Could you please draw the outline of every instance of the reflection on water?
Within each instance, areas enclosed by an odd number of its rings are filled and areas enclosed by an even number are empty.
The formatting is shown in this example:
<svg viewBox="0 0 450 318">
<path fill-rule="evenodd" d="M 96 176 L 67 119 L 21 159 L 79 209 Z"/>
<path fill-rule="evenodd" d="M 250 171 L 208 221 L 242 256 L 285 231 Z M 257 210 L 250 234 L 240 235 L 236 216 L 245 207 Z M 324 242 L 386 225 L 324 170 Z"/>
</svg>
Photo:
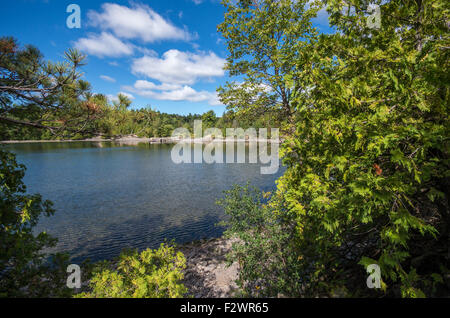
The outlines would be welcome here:
<svg viewBox="0 0 450 318">
<path fill-rule="evenodd" d="M 6 148 L 16 153 L 19 162 L 28 166 L 24 180 L 30 193 L 41 193 L 45 199 L 53 200 L 56 211 L 55 215 L 49 218 L 42 218 L 36 230 L 40 232 L 44 230 L 60 239 L 56 250 L 70 252 L 75 262 L 88 258 L 94 261 L 115 257 L 124 247 L 144 248 L 157 246 L 166 239 L 173 239 L 180 243 L 202 238 L 220 236 L 223 230 L 214 225 L 223 219 L 223 210 L 214 203 L 233 183 L 244 184 L 248 181 L 266 191 L 273 190 L 275 181 L 282 174 L 282 168 L 276 175 L 260 175 L 260 164 L 173 164 L 170 154 L 173 145 L 157 144 L 120 145 L 110 142 L 68 142 L 66 143 L 36 143 L 5 145 Z"/>
</svg>

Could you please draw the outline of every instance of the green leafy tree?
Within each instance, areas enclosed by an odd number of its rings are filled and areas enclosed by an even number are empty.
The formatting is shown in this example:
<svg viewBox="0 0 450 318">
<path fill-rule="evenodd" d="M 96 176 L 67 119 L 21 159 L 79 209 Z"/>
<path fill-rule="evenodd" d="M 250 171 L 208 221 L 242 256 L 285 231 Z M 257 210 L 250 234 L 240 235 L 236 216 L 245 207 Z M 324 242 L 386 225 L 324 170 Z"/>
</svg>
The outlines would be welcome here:
<svg viewBox="0 0 450 318">
<path fill-rule="evenodd" d="M 171 136 L 173 129 L 174 131 L 174 126 L 170 124 L 166 124 L 164 125 L 163 125 L 160 131 L 161 131 L 161 137 L 166 137 Z"/>
<path fill-rule="evenodd" d="M 320 38 L 313 61 L 315 66 L 310 72 L 311 91 L 299 97 L 298 110 L 300 117 L 295 135 L 288 139 L 286 152 L 289 169 L 279 186 L 285 208 L 298 219 L 298 244 L 305 253 L 305 267 L 315 264 L 314 271 L 321 274 L 331 284 L 357 283 L 352 278 L 358 278 L 364 288 L 364 271 L 360 277 L 354 264 L 366 265 L 373 263 L 380 265 L 383 279 L 383 289 L 392 295 L 423 296 L 423 290 L 432 295 L 436 283 L 441 281 L 446 272 L 449 215 L 448 198 L 448 104 L 448 39 L 445 35 L 447 10 L 440 1 L 413 1 L 405 3 L 390 1 L 380 6 L 383 18 L 380 30 L 367 26 L 367 3 L 363 1 L 352 1 L 350 10 L 343 1 L 329 1 L 330 20 L 341 32 Z"/>
<path fill-rule="evenodd" d="M 449 178 L 448 141 L 449 69 L 448 6 L 441 1 L 385 1 L 380 4 L 382 20 L 379 30 L 366 23 L 369 13 L 367 1 L 326 1 L 331 23 L 337 30 L 336 34 L 321 35 L 308 41 L 307 52 L 300 46 L 292 59 L 281 59 L 293 69 L 282 77 L 288 87 L 303 86 L 291 100 L 295 130 L 285 131 L 282 153 L 287 170 L 278 183 L 277 191 L 270 201 L 270 206 L 278 221 L 291 236 L 286 250 L 291 261 L 285 264 L 286 271 L 295 270 L 300 283 L 285 281 L 278 286 L 281 293 L 291 296 L 339 295 L 374 296 L 385 294 L 391 296 L 416 297 L 448 294 L 443 283 L 448 277 Z M 367 289 L 365 266 L 376 263 L 381 267 L 382 291 Z M 244 39 L 245 32 L 234 31 L 252 24 L 246 20 L 239 26 L 233 25 L 227 29 L 234 38 Z M 273 288 L 281 279 L 262 286 L 269 294 L 276 295 Z M 263 281 L 263 271 L 246 277 L 250 281 Z M 272 21 L 282 20 L 282 15 L 274 11 Z M 248 12 L 245 8 L 237 12 L 247 19 Z M 248 69 L 258 70 L 257 63 Z"/>
<path fill-rule="evenodd" d="M 210 110 L 202 115 L 201 117 L 202 123 L 203 128 L 210 128 L 215 127 L 216 121 L 217 123 L 217 118 L 213 110 Z"/>
<path fill-rule="evenodd" d="M 181 252 L 177 252 L 174 247 L 166 244 L 161 244 L 160 248 L 156 250 L 146 249 L 140 253 L 136 250 L 130 250 L 122 252 L 116 265 L 106 261 L 99 263 L 93 270 L 93 275 L 90 281 L 90 287 L 91 291 L 75 295 L 79 298 L 177 298 L 186 296 L 187 290 L 181 282 L 184 277 L 183 271 L 186 261 L 184 256 Z"/>
<path fill-rule="evenodd" d="M 68 255 L 58 254 L 50 256 L 50 262 L 45 259 L 49 257 L 42 250 L 56 245 L 56 240 L 44 232 L 33 234 L 33 229 L 41 216 L 51 216 L 54 212 L 51 202 L 43 200 L 39 194 L 26 194 L 26 188 L 22 180 L 25 172 L 25 167 L 17 163 L 13 154 L 0 149 L 0 297 L 32 297 L 65 296 L 70 295 L 70 290 L 65 288 L 66 270 Z"/>
<path fill-rule="evenodd" d="M 224 86 L 218 89 L 220 99 L 229 109 L 237 112 L 239 116 L 251 121 L 267 113 L 277 117 L 280 122 L 290 122 L 294 115 L 294 106 L 292 102 L 293 97 L 304 89 L 298 68 L 293 61 L 305 61 L 304 56 L 309 54 L 309 42 L 315 38 L 316 34 L 309 19 L 314 16 L 316 11 L 314 6 L 307 7 L 308 0 L 294 1 L 251 0 L 241 1 L 223 0 L 226 11 L 223 22 L 218 26 L 218 30 L 226 40 L 229 53 L 225 69 L 229 71 L 230 76 L 243 76 L 243 82 L 229 82 Z M 286 82 L 286 75 L 296 79 L 296 81 Z"/>
</svg>

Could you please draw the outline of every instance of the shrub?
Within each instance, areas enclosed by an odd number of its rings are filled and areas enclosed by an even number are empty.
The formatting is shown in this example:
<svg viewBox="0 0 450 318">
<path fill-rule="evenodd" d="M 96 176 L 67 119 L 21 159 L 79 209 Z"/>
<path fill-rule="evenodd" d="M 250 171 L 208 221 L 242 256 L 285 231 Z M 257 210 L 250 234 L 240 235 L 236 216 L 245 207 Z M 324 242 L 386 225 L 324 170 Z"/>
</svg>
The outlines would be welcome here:
<svg viewBox="0 0 450 318">
<path fill-rule="evenodd" d="M 107 261 L 100 262 L 94 267 L 92 277 L 89 286 L 91 291 L 75 295 L 79 298 L 177 298 L 182 297 L 186 294 L 187 290 L 180 281 L 184 278 L 183 270 L 186 266 L 186 261 L 184 255 L 180 252 L 176 252 L 175 248 L 166 244 L 161 244 L 160 248 L 156 250 L 146 249 L 140 253 L 136 250 L 124 250 L 119 257 L 117 264 Z"/>
<path fill-rule="evenodd" d="M 65 272 L 68 261 L 68 256 L 64 254 L 46 255 L 42 249 L 55 246 L 57 240 L 44 232 L 34 234 L 33 229 L 42 215 L 49 216 L 54 213 L 51 202 L 43 200 L 39 194 L 25 194 L 27 188 L 22 181 L 26 168 L 16 162 L 15 155 L 0 149 L 0 297 L 36 297 L 65 296 L 70 295 L 70 290 L 66 288 L 65 280 L 67 276 Z"/>
<path fill-rule="evenodd" d="M 276 296 L 280 294 L 287 295 L 295 294 L 295 290 L 300 288 L 301 280 L 296 269 L 297 260 L 289 242 L 292 237 L 293 229 L 276 216 L 271 206 L 267 204 L 268 193 L 263 193 L 248 184 L 244 187 L 235 184 L 232 189 L 225 191 L 225 197 L 217 202 L 224 208 L 225 213 L 228 217 L 221 225 L 226 226 L 225 237 L 233 239 L 231 252 L 227 255 L 228 263 L 238 262 L 240 268 L 237 283 L 241 290 L 242 296 L 247 297 L 267 297 Z"/>
</svg>

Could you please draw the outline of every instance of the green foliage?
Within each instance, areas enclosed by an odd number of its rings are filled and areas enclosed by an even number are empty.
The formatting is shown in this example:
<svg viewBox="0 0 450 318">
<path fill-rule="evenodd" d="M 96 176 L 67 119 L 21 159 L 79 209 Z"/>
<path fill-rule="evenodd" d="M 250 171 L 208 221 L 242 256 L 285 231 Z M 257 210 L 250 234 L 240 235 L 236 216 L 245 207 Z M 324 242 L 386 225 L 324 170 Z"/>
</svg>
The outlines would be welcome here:
<svg viewBox="0 0 450 318">
<path fill-rule="evenodd" d="M 68 50 L 65 54 L 65 61 L 56 63 L 44 60 L 42 55 L 38 49 L 30 45 L 21 48 L 15 39 L 8 37 L 0 37 L 0 124 L 2 129 L 0 137 L 5 138 L 15 132 L 18 136 L 25 134 L 35 136 L 32 129 L 45 129 L 53 135 L 63 136 L 91 129 L 90 122 L 99 115 L 99 108 L 91 101 L 90 84 L 80 79 L 82 74 L 77 71 L 83 64 L 85 56 L 75 50 Z M 9 127 L 13 127 L 11 132 Z"/>
<path fill-rule="evenodd" d="M 202 115 L 201 118 L 203 127 L 208 127 L 206 128 L 215 127 L 217 120 L 216 116 L 214 112 L 214 111 L 210 110 Z"/>
<path fill-rule="evenodd" d="M 117 96 L 117 100 L 113 101 L 113 104 L 114 108 L 121 110 L 127 109 L 131 104 L 132 102 L 130 98 L 122 94 L 120 94 Z"/>
<path fill-rule="evenodd" d="M 267 205 L 267 199 L 271 193 L 261 193 L 247 184 L 244 188 L 236 184 L 232 189 L 225 192 L 225 197 L 217 202 L 223 207 L 228 219 L 220 225 L 226 226 L 225 236 L 233 239 L 232 249 L 227 258 L 230 263 L 237 261 L 240 267 L 237 283 L 244 297 L 268 297 L 282 295 L 295 295 L 301 287 L 301 279 L 298 275 L 299 271 L 295 269 L 299 260 L 295 259 L 296 251 L 291 249 L 293 244 L 289 244 L 293 231 L 276 216 L 271 207 Z"/>
<path fill-rule="evenodd" d="M 223 0 L 226 11 L 223 22 L 218 26 L 218 30 L 226 40 L 229 53 L 226 66 L 231 76 L 243 75 L 243 82 L 231 82 L 218 89 L 220 99 L 227 107 L 245 118 L 255 119 L 268 114 L 280 122 L 290 121 L 294 111 L 291 101 L 297 91 L 304 87 L 300 77 L 293 77 L 294 81 L 286 82 L 285 75 L 294 76 L 296 65 L 293 61 L 301 62 L 309 46 L 308 42 L 316 37 L 316 32 L 312 27 L 310 19 L 316 12 L 315 6 L 307 6 L 308 1 L 275 1 L 269 0 L 243 1 Z"/>
<path fill-rule="evenodd" d="M 292 296 L 345 294 L 356 296 L 378 296 L 384 294 L 392 296 L 416 297 L 446 294 L 444 277 L 448 277 L 449 195 L 449 88 L 449 69 L 448 6 L 441 1 L 386 1 L 381 5 L 382 23 L 380 30 L 367 27 L 367 1 L 327 1 L 330 21 L 338 31 L 333 34 L 308 37 L 307 43 L 296 47 L 296 55 L 291 58 L 281 56 L 280 61 L 288 65 L 282 81 L 293 87 L 291 99 L 292 120 L 284 131 L 282 153 L 287 170 L 278 183 L 277 192 L 270 201 L 271 210 L 284 228 L 295 230 L 286 247 L 287 255 L 299 260 L 284 265 L 288 272 L 293 267 L 301 280 L 301 289 L 297 288 L 297 281 L 286 282 L 293 286 L 288 295 Z M 270 21 L 283 21 L 285 14 L 277 9 L 268 8 L 265 2 L 261 13 L 253 7 L 242 8 L 244 1 L 229 9 L 225 17 L 239 15 L 235 20 L 238 25 L 223 25 L 224 32 L 231 37 L 230 45 L 247 48 L 247 26 L 270 13 Z M 369 290 L 366 286 L 365 266 L 374 262 L 381 267 L 382 291 Z M 252 75 L 259 71 L 258 64 L 246 62 L 235 72 Z M 245 276 L 249 282 L 264 276 L 260 273 Z M 279 32 L 291 34 L 290 27 L 286 26 Z M 231 50 L 230 60 L 236 58 Z M 272 282 L 266 289 L 271 290 Z"/>
<path fill-rule="evenodd" d="M 92 94 L 90 84 L 82 79 L 78 69 L 83 66 L 84 56 L 75 50 L 69 50 L 65 55 L 66 61 L 56 63 L 44 60 L 39 50 L 32 46 L 20 47 L 14 38 L 2 37 L 0 41 L 0 117 L 0 140 L 30 140 L 83 139 L 99 135 L 109 137 L 117 137 L 129 135 L 136 135 L 140 137 L 170 137 L 174 128 L 187 127 L 192 132 L 195 119 L 204 119 L 204 129 L 211 127 L 225 128 L 234 125 L 236 119 L 240 121 L 241 127 L 263 127 L 273 123 L 270 113 L 261 113 L 251 118 L 239 115 L 235 116 L 232 112 L 226 113 L 220 118 L 211 110 L 202 115 L 190 114 L 186 116 L 162 113 L 149 108 L 131 109 L 131 99 L 121 93 L 110 101 L 104 94 Z"/>
<path fill-rule="evenodd" d="M 173 246 L 165 244 L 161 244 L 160 248 L 156 250 L 146 249 L 140 253 L 136 250 L 128 250 L 122 252 L 116 264 L 106 261 L 99 263 L 93 270 L 93 275 L 90 281 L 90 287 L 91 291 L 75 295 L 79 298 L 177 298 L 186 296 L 187 290 L 180 281 L 184 278 L 183 270 L 185 267 L 186 260 L 184 256 L 181 252 L 176 252 Z"/>
<path fill-rule="evenodd" d="M 0 289 L 0 297 L 26 297 L 65 296 L 70 295 L 70 290 L 65 288 L 65 272 L 68 256 L 61 254 L 52 255 L 47 261 L 43 249 L 56 245 L 56 240 L 44 232 L 33 234 L 33 228 L 37 223 L 40 216 L 49 216 L 53 214 L 52 203 L 48 201 L 44 201 L 39 194 L 25 194 L 26 188 L 22 180 L 26 167 L 17 163 L 13 154 L 0 149 Z"/>
<path fill-rule="evenodd" d="M 357 269 L 340 273 L 338 269 L 349 268 L 364 256 L 372 258 L 380 266 L 383 279 L 391 293 L 401 292 L 402 296 L 415 295 L 420 288 L 426 288 L 430 273 L 441 271 L 440 266 L 445 264 L 448 229 L 448 161 L 448 104 L 448 50 L 441 50 L 447 41 L 439 26 L 445 14 L 444 10 L 432 9 L 434 1 L 417 6 L 416 1 L 401 5 L 393 1 L 381 6 L 384 21 L 380 30 L 366 28 L 363 1 L 352 1 L 357 13 L 350 17 L 341 13 L 342 1 L 332 1 L 329 8 L 332 14 L 332 20 L 341 32 L 320 38 L 312 60 L 315 66 L 309 73 L 312 88 L 308 94 L 298 95 L 298 121 L 295 134 L 288 137 L 284 151 L 291 171 L 281 179 L 280 188 L 284 208 L 299 219 L 297 245 L 308 253 L 321 253 L 306 260 L 327 277 L 330 270 L 338 272 L 327 280 L 352 281 L 351 277 Z M 411 15 L 417 19 L 418 27 L 408 28 Z M 323 269 L 318 266 L 327 264 Z"/>
</svg>

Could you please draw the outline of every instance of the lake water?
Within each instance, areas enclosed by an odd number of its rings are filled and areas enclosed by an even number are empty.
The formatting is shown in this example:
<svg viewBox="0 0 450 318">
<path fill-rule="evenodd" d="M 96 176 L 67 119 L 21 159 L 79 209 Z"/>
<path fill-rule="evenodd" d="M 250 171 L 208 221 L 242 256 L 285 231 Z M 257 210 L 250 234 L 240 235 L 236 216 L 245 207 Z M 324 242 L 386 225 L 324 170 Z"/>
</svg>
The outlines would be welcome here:
<svg viewBox="0 0 450 318">
<path fill-rule="evenodd" d="M 261 175 L 260 164 L 176 164 L 172 162 L 170 153 L 173 145 L 159 144 L 141 144 L 129 146 L 106 142 L 69 142 L 67 143 L 36 143 L 5 145 L 5 148 L 17 154 L 18 162 L 25 164 L 27 168 L 24 180 L 29 193 L 40 193 L 44 198 L 54 202 L 55 214 L 48 218 L 42 217 L 35 231 L 46 231 L 59 239 L 56 251 L 68 251 L 75 262 L 88 258 L 94 261 L 113 258 L 119 254 L 122 249 L 127 247 L 143 249 L 156 247 L 166 239 L 182 243 L 202 238 L 219 237 L 223 230 L 215 225 L 225 217 L 222 208 L 215 204 L 216 200 L 223 197 L 223 191 L 229 189 L 234 183 L 245 185 L 247 181 L 265 191 L 274 190 L 276 180 L 283 173 L 281 167 L 278 173 L 271 175 Z"/>
</svg>

